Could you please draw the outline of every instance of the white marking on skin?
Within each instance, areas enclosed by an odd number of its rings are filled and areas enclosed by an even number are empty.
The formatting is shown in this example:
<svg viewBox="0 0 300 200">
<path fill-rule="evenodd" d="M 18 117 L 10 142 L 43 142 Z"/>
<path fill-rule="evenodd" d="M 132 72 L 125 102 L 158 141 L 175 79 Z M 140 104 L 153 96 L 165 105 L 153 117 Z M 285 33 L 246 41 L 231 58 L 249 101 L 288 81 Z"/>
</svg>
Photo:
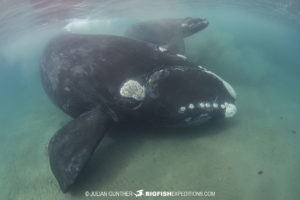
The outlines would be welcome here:
<svg viewBox="0 0 300 200">
<path fill-rule="evenodd" d="M 223 82 L 223 83 L 225 87 L 231 96 L 235 99 L 237 98 L 237 95 L 234 89 L 233 88 L 228 82 L 224 81 Z"/>
<path fill-rule="evenodd" d="M 185 23 L 184 23 L 180 25 L 182 26 L 180 27 L 185 27 L 189 25 Z"/>
<path fill-rule="evenodd" d="M 194 109 L 196 107 L 192 104 L 189 104 L 188 108 L 189 106 L 189 109 Z"/>
<path fill-rule="evenodd" d="M 205 106 L 206 105 L 202 102 L 200 103 L 199 104 L 200 108 L 204 108 Z"/>
<path fill-rule="evenodd" d="M 210 118 L 211 120 L 211 116 L 207 113 L 202 113 L 204 114 L 200 114 L 199 116 L 192 118 L 192 120 L 191 121 L 187 121 L 187 119 L 184 120 L 188 123 L 189 126 L 198 125 L 202 123 L 207 122 Z"/>
<path fill-rule="evenodd" d="M 206 103 L 205 106 L 206 108 L 210 108 L 211 107 L 210 103 Z"/>
<path fill-rule="evenodd" d="M 229 103 L 225 104 L 226 108 L 225 113 L 225 118 L 230 118 L 234 116 L 236 114 L 237 110 L 236 106 L 233 104 L 227 104 Z"/>
<path fill-rule="evenodd" d="M 182 108 L 181 106 L 178 110 L 179 113 L 184 113 L 186 109 L 183 105 Z"/>
<path fill-rule="evenodd" d="M 69 87 L 65 87 L 64 90 L 68 92 L 70 92 L 70 88 Z"/>
<path fill-rule="evenodd" d="M 181 71 L 186 71 L 184 69 L 177 67 L 176 67 L 173 69 Z"/>
<path fill-rule="evenodd" d="M 232 97 L 235 99 L 236 99 L 237 95 L 235 91 L 231 85 L 220 77 L 214 73 L 210 71 L 206 70 L 205 71 L 205 72 L 212 75 L 221 81 L 222 81 L 222 82 L 224 86 Z"/>
<path fill-rule="evenodd" d="M 203 70 L 207 70 L 207 69 L 199 65 L 198 68 Z"/>
<path fill-rule="evenodd" d="M 186 57 L 185 56 L 180 54 L 176 54 L 176 56 L 181 58 L 185 60 L 188 58 Z"/>
<path fill-rule="evenodd" d="M 159 47 L 159 49 L 161 52 L 165 52 L 169 50 L 165 49 L 167 48 Z"/>
<path fill-rule="evenodd" d="M 223 104 L 222 104 L 219 106 L 223 109 L 225 109 L 225 105 Z"/>
<path fill-rule="evenodd" d="M 210 116 L 208 114 L 208 113 L 204 113 L 199 116 L 201 118 Z"/>
<path fill-rule="evenodd" d="M 218 108 L 218 104 L 217 103 L 213 103 L 213 108 Z"/>
<path fill-rule="evenodd" d="M 125 82 L 121 88 L 120 91 L 121 96 L 125 97 L 132 98 L 139 101 L 143 100 L 143 99 L 145 96 L 145 90 L 144 86 L 143 86 L 138 82 L 134 80 L 130 80 L 126 82 Z"/>
</svg>

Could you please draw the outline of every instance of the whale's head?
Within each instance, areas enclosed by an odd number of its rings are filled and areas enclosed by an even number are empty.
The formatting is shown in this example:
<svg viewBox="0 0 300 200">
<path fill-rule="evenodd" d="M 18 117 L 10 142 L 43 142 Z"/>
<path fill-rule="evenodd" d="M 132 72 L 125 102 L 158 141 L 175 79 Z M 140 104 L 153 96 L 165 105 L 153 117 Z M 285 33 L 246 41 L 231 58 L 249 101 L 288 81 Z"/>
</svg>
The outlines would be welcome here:
<svg viewBox="0 0 300 200">
<path fill-rule="evenodd" d="M 209 23 L 206 19 L 202 18 L 194 18 L 188 17 L 184 19 L 183 19 L 180 26 L 180 29 L 183 35 L 186 37 L 196 33 L 202 30 L 207 27 Z"/>
<path fill-rule="evenodd" d="M 215 118 L 228 118 L 232 117 L 236 114 L 237 110 L 235 103 L 236 94 L 232 86 L 217 75 L 201 67 L 185 67 L 179 66 L 177 67 L 167 68 L 155 72 L 149 77 L 147 86 L 144 94 L 150 99 L 151 104 L 149 112 L 154 114 L 158 122 L 166 126 L 174 126 L 178 127 L 183 126 L 194 126 Z"/>
</svg>

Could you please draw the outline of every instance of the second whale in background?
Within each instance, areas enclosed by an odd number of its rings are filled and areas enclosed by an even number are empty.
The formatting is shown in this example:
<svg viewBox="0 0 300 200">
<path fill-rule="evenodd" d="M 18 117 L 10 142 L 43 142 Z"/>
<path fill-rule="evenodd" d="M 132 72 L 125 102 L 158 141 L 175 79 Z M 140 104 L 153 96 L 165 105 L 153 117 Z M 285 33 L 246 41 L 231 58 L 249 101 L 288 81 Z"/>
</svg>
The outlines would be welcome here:
<svg viewBox="0 0 300 200">
<path fill-rule="evenodd" d="M 142 22 L 133 25 L 129 27 L 125 33 L 125 36 L 135 39 L 140 40 L 159 45 L 159 46 L 163 45 L 167 45 L 167 49 L 170 53 L 175 54 L 185 54 L 185 49 L 184 38 L 192 35 L 202 30 L 207 27 L 209 23 L 206 19 L 202 18 L 196 18 L 186 17 L 188 18 L 166 19 L 161 19 Z"/>
</svg>

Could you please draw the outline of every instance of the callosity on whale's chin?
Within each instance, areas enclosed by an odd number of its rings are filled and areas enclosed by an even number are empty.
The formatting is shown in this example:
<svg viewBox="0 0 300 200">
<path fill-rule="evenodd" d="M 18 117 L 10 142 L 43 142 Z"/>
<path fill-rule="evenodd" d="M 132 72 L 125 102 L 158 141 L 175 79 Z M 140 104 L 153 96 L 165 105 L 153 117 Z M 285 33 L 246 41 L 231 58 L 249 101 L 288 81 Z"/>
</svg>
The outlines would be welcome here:
<svg viewBox="0 0 300 200">
<path fill-rule="evenodd" d="M 152 98 L 157 109 L 152 109 L 160 112 L 160 121 L 166 126 L 196 126 L 212 119 L 223 118 L 228 118 L 232 117 L 236 114 L 237 110 L 235 103 L 236 95 L 235 91 L 229 83 L 225 81 L 216 74 L 201 67 L 197 68 L 179 66 L 174 68 L 165 69 L 155 72 L 149 78 L 146 92 L 149 97 Z"/>
</svg>

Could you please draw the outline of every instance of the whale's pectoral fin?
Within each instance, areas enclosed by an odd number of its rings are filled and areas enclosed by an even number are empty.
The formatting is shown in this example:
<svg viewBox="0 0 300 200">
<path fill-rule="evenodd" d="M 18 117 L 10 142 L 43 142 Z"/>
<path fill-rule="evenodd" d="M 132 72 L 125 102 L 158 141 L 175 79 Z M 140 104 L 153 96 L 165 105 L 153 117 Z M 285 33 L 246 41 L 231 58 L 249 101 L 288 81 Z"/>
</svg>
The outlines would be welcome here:
<svg viewBox="0 0 300 200">
<path fill-rule="evenodd" d="M 183 38 L 179 36 L 174 36 L 176 37 L 173 37 L 167 46 L 167 48 L 170 53 L 175 55 L 176 54 L 180 54 L 184 55 L 185 51 L 185 45 L 184 40 Z"/>
<path fill-rule="evenodd" d="M 67 124 L 56 133 L 51 139 L 48 148 L 51 169 L 59 184 L 62 191 L 66 192 L 69 187 L 73 184 L 81 171 L 93 153 L 96 148 L 98 144 L 102 139 L 105 133 L 109 128 L 112 121 L 108 115 L 104 114 L 100 109 L 96 109 L 83 114 L 78 118 L 73 120 Z"/>
</svg>

